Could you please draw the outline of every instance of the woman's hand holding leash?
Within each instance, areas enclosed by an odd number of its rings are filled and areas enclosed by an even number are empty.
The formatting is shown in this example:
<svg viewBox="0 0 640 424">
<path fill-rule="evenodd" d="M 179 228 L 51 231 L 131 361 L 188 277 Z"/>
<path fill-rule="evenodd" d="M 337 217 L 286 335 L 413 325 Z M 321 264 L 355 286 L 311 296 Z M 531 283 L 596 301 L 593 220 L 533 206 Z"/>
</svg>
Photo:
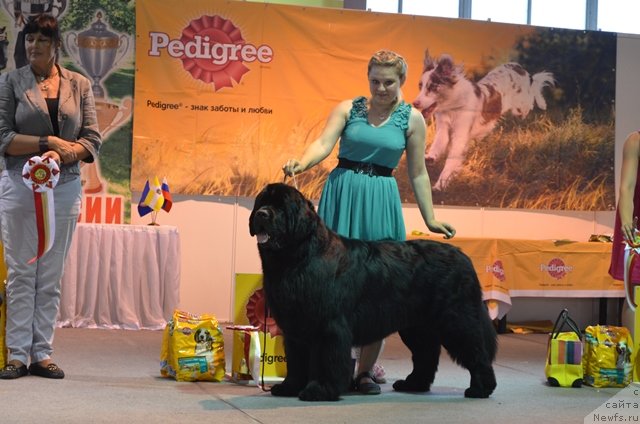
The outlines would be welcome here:
<svg viewBox="0 0 640 424">
<path fill-rule="evenodd" d="M 284 175 L 284 181 L 285 183 L 288 176 L 293 178 L 294 186 L 297 190 L 298 188 L 297 182 L 295 176 L 303 170 L 298 160 L 294 159 L 289 159 L 282 168 Z"/>
<path fill-rule="evenodd" d="M 284 172 L 285 176 L 290 176 L 292 177 L 300 173 L 304 170 L 299 161 L 295 159 L 289 159 L 282 168 L 283 172 Z"/>
</svg>

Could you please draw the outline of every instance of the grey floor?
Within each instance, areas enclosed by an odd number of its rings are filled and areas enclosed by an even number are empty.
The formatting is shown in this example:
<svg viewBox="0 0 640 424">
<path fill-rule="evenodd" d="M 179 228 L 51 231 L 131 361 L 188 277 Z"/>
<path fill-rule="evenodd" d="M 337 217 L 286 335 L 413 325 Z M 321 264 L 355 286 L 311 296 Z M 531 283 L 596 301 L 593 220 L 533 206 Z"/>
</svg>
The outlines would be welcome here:
<svg viewBox="0 0 640 424">
<path fill-rule="evenodd" d="M 584 387 L 577 389 L 548 387 L 544 381 L 544 362 L 547 336 L 539 334 L 519 335 L 512 334 L 500 335 L 498 357 L 495 365 L 498 387 L 490 399 L 480 400 L 465 399 L 462 394 L 468 383 L 468 372 L 453 364 L 444 353 L 432 392 L 425 394 L 405 394 L 393 392 L 390 384 L 382 385 L 383 393 L 378 396 L 345 395 L 340 402 L 305 403 L 295 399 L 276 398 L 254 386 L 243 386 L 228 382 L 179 382 L 159 376 L 159 360 L 162 332 L 65 328 L 56 330 L 54 360 L 65 370 L 67 377 L 63 380 L 51 380 L 30 376 L 11 381 L 0 380 L 0 423 L 219 423 L 492 423 L 583 423 L 583 418 L 615 395 L 620 389 L 599 389 Z M 381 361 L 391 382 L 406 375 L 411 368 L 408 353 L 396 334 L 387 339 Z M 231 337 L 228 331 L 225 335 L 228 372 L 230 367 Z"/>
</svg>

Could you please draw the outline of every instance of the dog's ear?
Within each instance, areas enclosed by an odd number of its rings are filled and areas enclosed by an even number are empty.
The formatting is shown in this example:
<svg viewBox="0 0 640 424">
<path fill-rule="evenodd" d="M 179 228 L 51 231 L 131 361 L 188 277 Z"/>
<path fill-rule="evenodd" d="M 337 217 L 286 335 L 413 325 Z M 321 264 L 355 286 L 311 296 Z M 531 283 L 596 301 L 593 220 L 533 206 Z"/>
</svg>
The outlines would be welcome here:
<svg viewBox="0 0 640 424">
<path fill-rule="evenodd" d="M 297 242 L 307 239 L 310 234 L 315 234 L 321 218 L 316 213 L 315 208 L 312 202 L 296 189 L 292 189 L 291 194 L 291 200 L 288 204 L 288 227 L 293 230 L 291 234 Z"/>
<path fill-rule="evenodd" d="M 425 55 L 423 65 L 423 73 L 432 70 L 436 67 L 436 63 L 434 59 L 430 56 L 428 48 L 426 51 L 425 49 Z"/>
<path fill-rule="evenodd" d="M 453 59 L 450 55 L 444 54 L 439 57 L 435 72 L 443 79 L 447 79 L 453 82 L 455 82 L 459 76 L 463 71 L 463 65 L 457 66 L 455 65 Z"/>
</svg>

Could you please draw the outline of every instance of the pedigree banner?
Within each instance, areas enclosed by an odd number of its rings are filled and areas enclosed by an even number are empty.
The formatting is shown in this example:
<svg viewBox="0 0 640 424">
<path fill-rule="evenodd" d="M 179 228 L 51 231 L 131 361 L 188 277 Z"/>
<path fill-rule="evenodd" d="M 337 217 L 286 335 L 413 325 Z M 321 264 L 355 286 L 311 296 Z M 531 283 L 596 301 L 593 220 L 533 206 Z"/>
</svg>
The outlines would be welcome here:
<svg viewBox="0 0 640 424">
<path fill-rule="evenodd" d="M 281 167 L 289 158 L 299 158 L 306 146 L 318 136 L 330 111 L 339 101 L 368 94 L 367 65 L 370 56 L 379 49 L 391 49 L 406 57 L 409 69 L 402 97 L 421 111 L 427 123 L 425 158 L 436 204 L 576 210 L 606 210 L 614 208 L 614 112 L 616 35 L 611 33 L 565 30 L 474 21 L 234 1 L 186 0 L 177 5 L 173 0 L 137 0 L 136 20 L 135 122 L 133 132 L 132 189 L 140 191 L 146 179 L 163 169 L 174 193 L 254 197 L 266 183 L 283 181 Z M 301 190 L 314 199 L 319 197 L 326 176 L 336 164 L 337 149 L 328 159 L 296 179 Z M 404 202 L 414 203 L 404 158 L 395 173 Z"/>
</svg>

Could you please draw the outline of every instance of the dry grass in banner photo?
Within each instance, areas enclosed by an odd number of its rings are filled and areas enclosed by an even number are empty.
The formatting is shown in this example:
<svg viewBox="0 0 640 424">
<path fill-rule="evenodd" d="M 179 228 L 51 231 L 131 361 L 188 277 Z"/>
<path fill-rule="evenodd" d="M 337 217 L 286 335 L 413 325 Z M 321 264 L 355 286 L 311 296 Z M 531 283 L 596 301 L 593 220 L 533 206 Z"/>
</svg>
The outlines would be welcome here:
<svg viewBox="0 0 640 424">
<path fill-rule="evenodd" d="M 222 133 L 213 125 L 200 134 L 199 140 L 191 144 L 177 143 L 173 140 L 155 140 L 143 148 L 138 148 L 133 158 L 133 166 L 138 176 L 153 175 L 159 169 L 166 169 L 174 192 L 184 194 L 242 196 L 252 197 L 258 194 L 267 183 L 282 182 L 284 177 L 282 167 L 288 159 L 300 157 L 306 145 L 315 139 L 321 129 L 321 121 L 316 119 L 301 122 L 289 130 L 282 137 L 283 132 L 270 123 L 257 121 L 248 122 L 234 134 Z M 326 176 L 337 163 L 337 152 L 320 165 L 296 178 L 296 182 L 304 193 L 313 198 L 319 198 Z M 136 181 L 141 187 L 144 182 Z M 171 163 L 171 168 L 167 168 L 167 163 Z"/>
<path fill-rule="evenodd" d="M 452 178 L 445 191 L 433 191 L 434 204 L 438 204 L 508 208 L 597 211 L 615 208 L 615 194 L 610 188 L 614 183 L 614 122 L 596 125 L 585 123 L 580 110 L 575 108 L 563 121 L 555 122 L 549 117 L 539 116 L 524 125 L 507 120 L 484 140 L 471 142 L 463 169 Z M 415 202 L 410 186 L 406 178 L 406 164 L 403 159 L 397 172 L 403 202 Z M 443 165 L 441 161 L 427 168 L 433 183 Z M 428 128 L 427 140 L 433 140 L 434 127 L 431 123 Z"/>
</svg>

